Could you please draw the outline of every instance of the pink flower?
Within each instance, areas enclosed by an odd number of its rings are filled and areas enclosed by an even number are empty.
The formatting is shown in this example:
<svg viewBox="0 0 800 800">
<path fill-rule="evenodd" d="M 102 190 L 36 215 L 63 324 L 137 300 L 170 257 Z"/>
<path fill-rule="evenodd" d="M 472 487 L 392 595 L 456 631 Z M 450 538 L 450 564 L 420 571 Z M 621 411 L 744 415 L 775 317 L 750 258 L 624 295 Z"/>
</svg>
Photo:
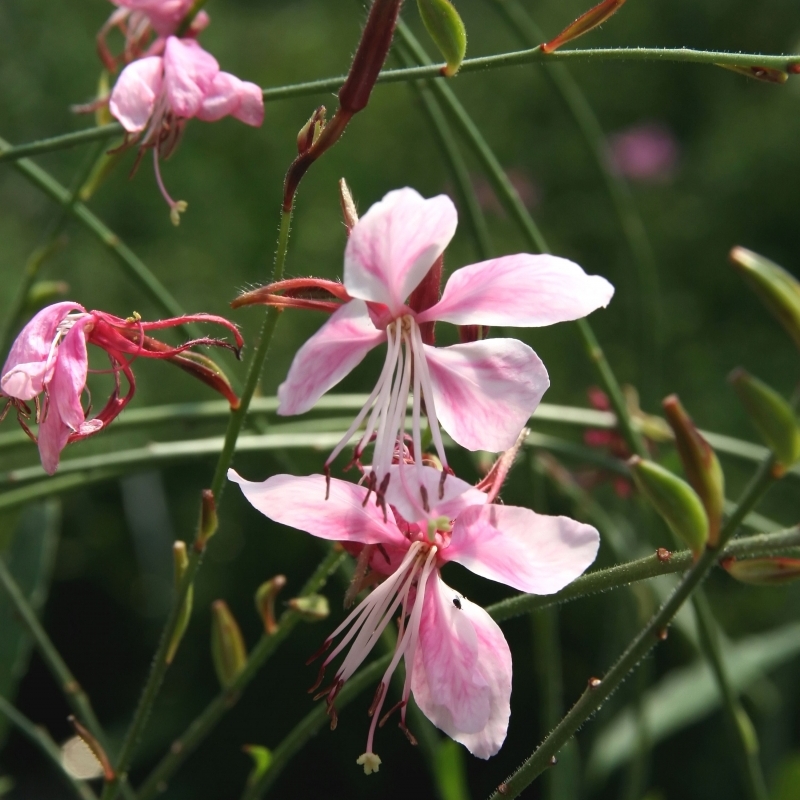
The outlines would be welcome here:
<svg viewBox="0 0 800 800">
<path fill-rule="evenodd" d="M 372 572 L 382 580 L 325 642 L 320 654 L 329 649 L 337 637 L 343 637 L 323 662 L 314 690 L 321 684 L 325 668 L 350 644 L 330 686 L 317 696 L 325 696 L 333 725 L 336 720 L 335 701 L 337 694 L 374 647 L 384 629 L 399 614 L 397 643 L 393 658 L 380 683 L 369 711 L 372 718 L 365 752 L 358 761 L 369 775 L 381 763 L 373 749 L 375 730 L 396 708 L 401 710 L 400 728 L 405 729 L 405 709 L 411 691 L 420 709 L 436 726 L 484 760 L 498 752 L 504 741 L 510 716 L 511 653 L 499 627 L 485 611 L 445 584 L 439 570 L 452 560 L 477 574 L 525 592 L 552 594 L 576 578 L 594 561 L 600 540 L 596 529 L 564 517 L 543 516 L 525 508 L 488 504 L 486 495 L 451 475 L 442 494 L 428 513 L 419 508 L 403 474 L 411 467 L 394 465 L 391 470 L 398 473 L 387 490 L 388 510 L 368 502 L 369 489 L 333 478 L 328 501 L 322 498 L 326 477 L 276 475 L 261 483 L 247 482 L 231 469 L 228 477 L 239 484 L 249 502 L 269 518 L 324 539 L 364 545 Z M 401 699 L 383 718 L 381 714 L 391 676 L 402 657 L 405 661 L 406 677 Z M 423 467 L 423 480 L 434 498 L 441 474 L 431 467 Z"/>
<path fill-rule="evenodd" d="M 387 342 L 387 356 L 377 384 L 345 436 L 326 462 L 326 469 L 366 419 L 366 429 L 355 451 L 356 462 L 374 435 L 373 484 L 380 496 L 398 447 L 402 450 L 408 399 L 413 387 L 412 428 L 413 454 L 421 455 L 422 411 L 424 407 L 438 458 L 448 468 L 439 425 L 459 444 L 471 450 L 501 451 L 510 448 L 547 388 L 550 381 L 543 363 L 529 346 L 513 338 L 484 339 L 442 348 L 433 347 L 432 328 L 438 320 L 462 326 L 509 326 L 536 327 L 581 317 L 608 303 L 614 289 L 603 277 L 587 275 L 577 264 L 555 256 L 520 254 L 498 258 L 458 269 L 451 275 L 438 302 L 438 273 L 430 302 L 419 304 L 407 299 L 414 292 L 421 292 L 457 228 L 457 211 L 446 195 L 424 200 L 415 190 L 408 188 L 390 192 L 355 224 L 348 239 L 345 255 L 343 290 L 345 302 L 297 353 L 284 383 L 278 388 L 279 415 L 300 414 L 312 408 L 319 398 L 345 377 L 376 345 Z M 281 301 L 268 294 L 266 302 Z"/>
<path fill-rule="evenodd" d="M 665 126 L 655 123 L 648 123 L 632 127 L 609 136 L 608 147 L 609 160 L 613 169 L 620 174 L 633 180 L 665 181 L 671 178 L 677 166 L 679 155 L 678 145 L 674 135 Z"/>
<path fill-rule="evenodd" d="M 0 375 L 0 395 L 9 399 L 3 417 L 12 404 L 23 428 L 38 444 L 43 467 L 49 475 L 57 470 L 61 452 L 67 443 L 77 441 L 99 431 L 116 418 L 133 396 L 136 383 L 129 363 L 136 357 L 167 359 L 194 375 L 224 395 L 234 407 L 238 406 L 238 399 L 222 374 L 208 358 L 185 351 L 197 345 L 216 345 L 238 350 L 243 342 L 235 326 L 223 318 L 202 314 L 149 323 L 142 322 L 138 317 L 125 320 L 100 311 L 87 312 L 80 304 L 67 301 L 48 306 L 33 317 L 16 339 Z M 115 389 L 103 409 L 93 419 L 88 419 L 81 402 L 89 371 L 87 343 L 101 347 L 108 355 L 115 378 Z M 177 326 L 192 321 L 220 323 L 233 333 L 238 346 L 234 348 L 222 341 L 208 338 L 192 340 L 179 347 L 170 347 L 146 335 L 145 331 Z M 39 425 L 37 438 L 30 432 L 27 421 L 32 415 L 27 403 L 36 400 L 36 420 Z M 129 388 L 126 396 L 121 396 L 119 372 L 125 375 Z"/>
<path fill-rule="evenodd" d="M 129 64 L 120 75 L 110 96 L 109 109 L 128 133 L 140 137 L 141 148 L 153 147 L 156 177 L 162 194 L 170 206 L 173 224 L 178 224 L 180 214 L 186 207 L 186 202 L 173 200 L 164 187 L 158 164 L 159 157 L 168 157 L 177 145 L 186 120 L 194 117 L 206 121 L 215 121 L 230 115 L 252 126 L 261 126 L 264 115 L 262 90 L 253 83 L 242 81 L 232 74 L 220 71 L 218 62 L 193 39 L 179 39 L 171 35 L 166 41 L 163 56 L 155 55 L 142 58 Z"/>
</svg>

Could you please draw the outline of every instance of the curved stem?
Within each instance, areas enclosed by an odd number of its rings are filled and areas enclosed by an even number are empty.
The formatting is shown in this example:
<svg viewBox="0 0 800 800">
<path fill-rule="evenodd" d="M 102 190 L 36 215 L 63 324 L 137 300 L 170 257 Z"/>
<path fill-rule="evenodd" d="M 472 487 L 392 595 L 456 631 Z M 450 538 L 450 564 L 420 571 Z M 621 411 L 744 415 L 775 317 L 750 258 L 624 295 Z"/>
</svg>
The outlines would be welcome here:
<svg viewBox="0 0 800 800">
<path fill-rule="evenodd" d="M 105 141 L 124 132 L 123 127 L 118 123 L 111 123 L 106 125 L 84 129 L 79 131 L 47 138 L 16 146 L 9 145 L 0 152 L 0 162 L 17 160 L 23 158 L 77 146 L 86 143 L 97 141 Z"/>
</svg>

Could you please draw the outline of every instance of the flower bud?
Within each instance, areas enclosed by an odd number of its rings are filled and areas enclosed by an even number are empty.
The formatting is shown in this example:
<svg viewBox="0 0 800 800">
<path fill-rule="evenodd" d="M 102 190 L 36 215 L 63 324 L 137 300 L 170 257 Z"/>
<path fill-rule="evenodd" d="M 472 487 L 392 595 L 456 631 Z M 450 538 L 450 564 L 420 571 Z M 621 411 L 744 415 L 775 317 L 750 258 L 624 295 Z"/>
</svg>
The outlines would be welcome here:
<svg viewBox="0 0 800 800">
<path fill-rule="evenodd" d="M 708 541 L 710 546 L 716 546 L 723 514 L 724 500 L 724 476 L 719 460 L 710 445 L 700 434 L 676 395 L 670 395 L 662 403 L 669 424 L 674 434 L 676 446 L 689 482 L 699 496 L 705 508 L 709 525 Z"/>
<path fill-rule="evenodd" d="M 242 750 L 252 757 L 254 763 L 253 768 L 248 777 L 246 784 L 248 788 L 254 786 L 267 771 L 271 765 L 273 758 L 272 752 L 268 748 L 257 745 L 243 745 Z"/>
<path fill-rule="evenodd" d="M 750 78 L 766 82 L 781 84 L 785 82 L 788 78 L 788 74 L 780 70 L 766 67 L 756 66 L 745 66 L 719 64 L 715 65 Z"/>
<path fill-rule="evenodd" d="M 685 482 L 656 463 L 634 456 L 628 462 L 634 480 L 638 488 L 668 525 L 674 534 L 688 545 L 696 558 L 700 555 L 708 539 L 709 525 L 707 516 L 701 500 L 693 489 Z"/>
<path fill-rule="evenodd" d="M 791 582 L 800 578 L 800 559 L 780 557 L 765 557 L 739 560 L 734 558 L 724 559 L 720 564 L 734 579 L 747 584 L 763 586 L 775 586 Z"/>
<path fill-rule="evenodd" d="M 57 281 L 45 280 L 35 282 L 28 292 L 25 303 L 25 311 L 29 313 L 35 313 L 47 305 L 52 303 L 60 297 L 64 297 L 69 291 L 69 285 L 63 281 Z"/>
<path fill-rule="evenodd" d="M 167 664 L 171 664 L 188 625 L 191 616 L 193 601 L 193 585 L 190 585 L 181 608 L 165 659 Z M 188 566 L 188 559 L 186 545 L 184 541 L 176 541 L 173 546 L 175 588 L 179 587 Z"/>
<path fill-rule="evenodd" d="M 766 444 L 773 452 L 783 471 L 800 458 L 800 430 L 793 410 L 787 401 L 769 386 L 740 368 L 732 372 L 729 379 L 753 424 Z"/>
<path fill-rule="evenodd" d="M 268 635 L 274 634 L 279 628 L 275 614 L 275 599 L 286 583 L 286 578 L 282 575 L 277 575 L 270 580 L 262 584 L 257 590 L 255 597 L 256 608 L 263 622 L 265 631 Z"/>
<path fill-rule="evenodd" d="M 215 500 L 213 493 L 210 489 L 204 489 L 201 493 L 201 507 L 199 527 L 199 535 L 196 542 L 195 547 L 201 551 L 204 549 L 208 541 L 215 533 L 218 527 L 218 519 Z"/>
<path fill-rule="evenodd" d="M 581 36 L 604 22 L 619 10 L 626 0 L 603 0 L 569 25 L 556 37 L 550 41 L 541 45 L 541 50 L 545 53 L 551 53 L 563 45 Z"/>
<path fill-rule="evenodd" d="M 115 122 L 115 118 L 111 115 L 107 101 L 110 95 L 110 78 L 108 70 L 103 69 L 100 74 L 98 81 L 97 92 L 97 105 L 95 111 L 95 124 L 99 127 Z"/>
<path fill-rule="evenodd" d="M 751 251 L 741 247 L 736 247 L 731 250 L 729 257 L 731 262 L 758 296 L 767 308 L 781 323 L 792 338 L 798 348 L 800 348 L 800 282 L 790 273 L 771 261 Z"/>
<path fill-rule="evenodd" d="M 442 71 L 445 76 L 452 77 L 457 73 L 465 56 L 467 43 L 466 29 L 460 16 L 450 0 L 417 0 L 419 12 L 426 29 L 445 60 L 446 66 Z"/>
<path fill-rule="evenodd" d="M 325 106 L 319 106 L 314 112 L 298 133 L 297 140 L 298 153 L 302 155 L 312 148 L 325 125 L 326 110 Z"/>
<path fill-rule="evenodd" d="M 340 202 L 345 226 L 349 235 L 355 225 L 359 220 L 357 209 L 348 185 L 345 179 L 341 178 L 339 182 L 340 198 Z"/>
<path fill-rule="evenodd" d="M 330 612 L 329 603 L 325 596 L 316 594 L 291 599 L 288 603 L 289 607 L 296 612 L 306 621 L 311 622 L 315 622 L 323 620 L 328 617 Z"/>
<path fill-rule="evenodd" d="M 217 599 L 212 605 L 212 632 L 211 641 L 212 657 L 219 681 L 223 688 L 227 688 L 231 685 L 246 666 L 247 654 L 240 628 L 225 602 Z"/>
</svg>

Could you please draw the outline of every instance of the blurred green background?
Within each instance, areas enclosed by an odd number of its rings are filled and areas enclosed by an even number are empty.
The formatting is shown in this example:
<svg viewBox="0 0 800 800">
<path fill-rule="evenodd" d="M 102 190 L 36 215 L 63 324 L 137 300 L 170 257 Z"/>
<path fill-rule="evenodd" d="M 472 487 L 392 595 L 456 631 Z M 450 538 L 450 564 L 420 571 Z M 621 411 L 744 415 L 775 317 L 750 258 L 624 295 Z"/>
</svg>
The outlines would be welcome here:
<svg viewBox="0 0 800 800">
<path fill-rule="evenodd" d="M 676 390 L 702 428 L 756 440 L 724 377 L 741 364 L 788 396 L 797 382 L 797 352 L 726 262 L 730 247 L 744 244 L 800 275 L 800 228 L 796 195 L 800 174 L 800 76 L 778 87 L 706 65 L 569 63 L 607 134 L 653 125 L 673 142 L 675 159 L 655 176 L 630 183 L 657 261 L 656 305 L 648 301 L 600 172 L 562 100 L 538 65 L 463 75 L 451 84 L 514 179 L 554 251 L 613 281 L 617 296 L 591 320 L 621 381 L 639 386 L 645 411 L 658 412 L 660 397 Z M 191 535 L 199 490 L 211 480 L 212 459 L 197 460 L 68 493 L 47 512 L 62 521 L 43 621 L 115 740 L 121 739 L 144 680 L 171 595 L 171 541 Z M 230 312 L 227 304 L 239 291 L 269 278 L 285 170 L 296 153 L 296 133 L 319 102 L 334 108 L 336 98 L 322 96 L 269 103 L 263 128 L 254 131 L 233 120 L 189 123 L 178 151 L 162 170 L 169 192 L 190 204 L 179 228 L 172 228 L 147 158 L 132 181 L 130 152 L 89 205 L 153 270 L 187 310 L 230 315 L 252 342 L 261 320 L 259 309 Z M 427 196 L 454 191 L 448 168 L 413 90 L 402 84 L 381 85 L 338 145 L 310 170 L 299 191 L 286 275 L 340 278 L 345 234 L 338 207 L 337 180 L 346 177 L 362 212 L 391 189 L 408 184 Z M 312 538 L 270 525 L 231 490 L 196 590 L 194 619 L 158 703 L 132 777 L 135 784 L 218 690 L 208 647 L 210 602 L 226 598 L 251 644 L 260 633 L 251 597 L 259 583 L 280 572 L 288 575 L 287 598 L 297 591 L 324 551 Z M 697 658 L 689 637 L 678 630 L 579 735 L 578 748 L 567 753 L 557 786 L 540 781 L 527 796 L 708 799 L 744 797 L 723 716 L 712 708 L 652 748 L 642 741 L 642 758 L 595 781 L 584 779 L 586 761 L 635 694 Z M 0 135 L 16 144 L 90 125 L 68 108 L 92 98 L 100 72 L 93 37 L 113 7 L 101 0 L 62 4 L 9 0 L 0 5 Z M 346 73 L 365 14 L 354 0 L 236 0 L 207 5 L 213 21 L 200 40 L 226 70 L 266 87 Z M 239 796 L 250 766 L 242 744 L 274 746 L 312 706 L 305 691 L 316 671 L 302 666 L 334 622 L 299 628 L 249 688 L 245 698 L 170 784 L 168 798 L 201 800 Z M 630 3 L 611 21 L 582 40 L 581 46 L 676 46 L 772 53 L 800 51 L 800 7 L 791 0 L 674 0 Z M 290 765 L 273 791 L 277 798 L 462 797 L 436 794 L 425 760 L 392 725 L 378 733 L 382 771 L 367 779 L 354 761 L 364 748 L 369 692 L 344 711 L 334 734 L 324 729 Z M 651 598 L 621 592 L 565 606 L 559 614 L 565 705 L 576 699 L 589 676 L 601 674 L 628 640 Z M 483 797 L 526 756 L 547 730 L 536 655 L 543 656 L 541 628 L 522 618 L 504 625 L 515 659 L 510 735 L 501 753 L 487 763 L 465 756 L 471 798 Z M 763 761 L 775 800 L 800 798 L 800 705 L 796 658 L 751 682 L 745 701 L 760 735 Z M 67 281 L 71 300 L 125 317 L 135 310 L 148 319 L 163 316 L 91 235 L 71 221 L 63 247 L 45 266 L 41 277 Z M 6 163 L 0 173 L 0 315 L 5 312 L 29 253 L 40 244 L 58 209 Z M 721 574 L 708 581 L 710 599 L 728 635 L 737 639 L 797 620 L 798 588 L 749 589 Z M 546 402 L 582 405 L 596 379 L 571 325 L 517 333 L 542 355 L 552 379 Z M 63 798 L 67 791 L 28 743 L 11 732 L 0 755 L 0 775 L 13 778 L 12 798 Z M 18 706 L 58 740 L 68 737 L 67 707 L 40 659 L 34 655 L 18 689 Z M 168 365 L 138 362 L 135 407 L 212 397 L 212 393 Z M 473 56 L 518 49 L 519 41 L 489 0 L 458 0 Z M 300 344 L 322 321 L 315 313 L 290 312 L 282 316 L 263 379 L 263 394 L 274 394 Z M 594 493 L 618 527 L 647 545 L 669 544 L 667 530 L 635 498 L 620 500 L 606 483 Z M 221 424 L 167 425 L 153 431 L 107 433 L 68 451 L 66 457 L 222 432 Z M 581 514 L 523 461 L 513 474 L 504 499 L 554 513 Z M 235 468 L 253 480 L 281 471 L 318 472 L 324 453 L 288 451 L 235 457 Z M 498 255 L 523 250 L 523 241 L 467 153 Z M 586 8 L 580 0 L 525 3 L 550 37 Z M 762 511 L 784 525 L 798 521 L 796 482 L 775 489 Z M 42 156 L 38 162 L 67 185 L 92 146 Z M 478 602 L 493 602 L 507 591 L 455 569 L 445 579 Z M 16 558 L 26 530 L 42 531 L 40 508 L 0 519 L 4 542 L 17 524 Z M 464 224 L 447 253 L 448 270 L 478 260 Z M 36 462 L 35 447 L 3 451 L 1 471 Z M 341 384 L 342 391 L 368 390 L 376 362 L 370 361 Z M 751 469 L 741 462 L 725 461 L 730 495 L 736 496 Z M 464 453 L 453 459 L 464 478 L 477 478 L 476 467 Z M 344 585 L 334 578 L 327 589 L 337 619 Z M 403 16 L 431 49 L 411 1 Z M 580 442 L 580 432 L 559 426 L 538 427 Z M 240 379 L 243 366 L 222 355 L 225 368 Z M 599 563 L 613 564 L 614 554 L 605 546 Z M 661 449 L 667 464 L 677 465 L 669 447 Z M 109 386 L 98 376 L 96 398 Z"/>
</svg>

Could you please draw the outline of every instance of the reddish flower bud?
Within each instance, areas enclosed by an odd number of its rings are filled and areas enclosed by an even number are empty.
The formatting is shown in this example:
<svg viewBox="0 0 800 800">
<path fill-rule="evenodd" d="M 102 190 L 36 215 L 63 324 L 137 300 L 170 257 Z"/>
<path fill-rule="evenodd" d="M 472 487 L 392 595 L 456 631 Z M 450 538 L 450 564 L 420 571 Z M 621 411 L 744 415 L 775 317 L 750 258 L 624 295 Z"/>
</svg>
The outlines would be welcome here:
<svg viewBox="0 0 800 800">
<path fill-rule="evenodd" d="M 286 583 L 286 577 L 283 575 L 276 575 L 276 576 L 262 584 L 257 590 L 255 597 L 256 608 L 263 622 L 265 631 L 269 635 L 276 633 L 279 627 L 275 613 L 275 601 L 278 595 Z"/>
<path fill-rule="evenodd" d="M 319 106 L 298 133 L 297 141 L 298 153 L 301 155 L 309 151 L 317 140 L 325 125 L 325 120 L 326 110 L 325 106 Z"/>
<path fill-rule="evenodd" d="M 212 630 L 211 645 L 213 661 L 221 686 L 226 689 L 233 683 L 244 668 L 247 662 L 247 654 L 241 631 L 236 620 L 224 600 L 217 600 L 212 605 Z"/>
<path fill-rule="evenodd" d="M 738 581 L 752 585 L 771 586 L 785 584 L 800 578 L 800 559 L 794 558 L 772 557 L 739 560 L 734 558 L 725 559 L 720 563 L 726 571 Z"/>
<path fill-rule="evenodd" d="M 788 79 L 788 74 L 780 70 L 766 67 L 756 66 L 744 66 L 717 64 L 718 66 L 753 79 L 771 83 L 782 84 Z"/>
<path fill-rule="evenodd" d="M 625 0 L 603 0 L 569 25 L 556 37 L 548 42 L 541 45 L 541 50 L 545 53 L 551 53 L 563 45 L 583 35 L 604 22 L 618 11 L 620 7 L 624 4 Z"/>
</svg>

